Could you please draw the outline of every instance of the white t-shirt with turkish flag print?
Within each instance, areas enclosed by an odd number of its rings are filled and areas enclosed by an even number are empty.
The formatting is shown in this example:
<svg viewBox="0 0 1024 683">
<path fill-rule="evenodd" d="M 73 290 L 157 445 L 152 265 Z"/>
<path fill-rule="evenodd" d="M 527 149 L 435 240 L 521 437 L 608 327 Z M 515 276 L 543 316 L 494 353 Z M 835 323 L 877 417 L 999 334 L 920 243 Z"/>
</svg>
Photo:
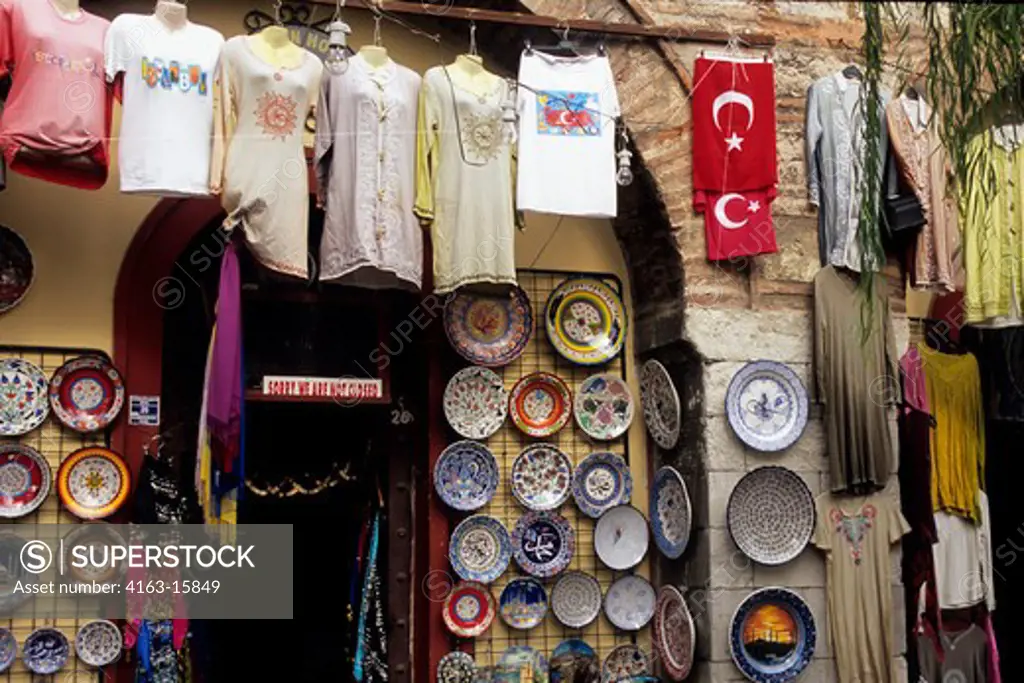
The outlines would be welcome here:
<svg viewBox="0 0 1024 683">
<path fill-rule="evenodd" d="M 211 28 L 188 22 L 182 27 L 173 29 L 153 15 L 123 14 L 114 19 L 107 34 L 105 50 L 106 79 L 113 81 L 120 72 L 124 74 L 122 112 L 119 145 L 119 158 L 122 192 L 171 196 L 199 196 L 209 194 L 209 178 L 213 131 L 213 85 L 224 41 L 222 34 Z"/>
<path fill-rule="evenodd" d="M 518 148 L 517 209 L 544 213 L 593 217 L 615 217 L 617 213 L 617 196 L 615 143 L 616 119 L 621 113 L 612 71 L 607 57 L 598 55 L 563 57 L 535 51 L 523 53 L 520 64 L 518 93 L 520 120 Z"/>
</svg>

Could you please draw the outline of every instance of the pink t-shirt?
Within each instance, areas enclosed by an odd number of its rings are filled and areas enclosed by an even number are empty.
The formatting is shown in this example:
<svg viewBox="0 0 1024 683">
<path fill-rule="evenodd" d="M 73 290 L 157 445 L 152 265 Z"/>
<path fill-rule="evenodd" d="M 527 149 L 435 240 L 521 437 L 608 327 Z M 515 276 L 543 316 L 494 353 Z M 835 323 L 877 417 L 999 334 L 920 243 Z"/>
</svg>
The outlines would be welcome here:
<svg viewBox="0 0 1024 683">
<path fill-rule="evenodd" d="M 12 72 L 13 81 L 0 124 L 0 148 L 11 170 L 63 184 L 89 189 L 101 187 L 106 180 L 109 164 L 109 144 L 113 89 L 106 82 L 104 75 L 104 41 L 109 21 L 83 11 L 70 18 L 61 15 L 48 0 L 0 0 L 0 77 Z"/>
</svg>

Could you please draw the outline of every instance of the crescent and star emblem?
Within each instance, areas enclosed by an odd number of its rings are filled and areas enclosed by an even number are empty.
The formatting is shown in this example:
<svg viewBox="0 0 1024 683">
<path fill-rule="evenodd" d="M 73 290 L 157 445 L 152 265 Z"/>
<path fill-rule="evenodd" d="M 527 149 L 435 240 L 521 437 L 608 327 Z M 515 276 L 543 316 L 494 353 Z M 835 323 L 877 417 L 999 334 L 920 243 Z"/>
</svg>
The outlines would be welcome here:
<svg viewBox="0 0 1024 683">
<path fill-rule="evenodd" d="M 713 120 L 717 129 L 721 132 L 722 128 L 719 119 L 720 110 L 726 105 L 731 103 L 743 106 L 748 113 L 747 131 L 751 129 L 754 119 L 754 104 L 752 99 L 747 95 L 734 90 L 728 90 L 718 95 L 713 102 Z M 727 145 L 727 151 L 734 150 L 742 151 L 741 145 L 744 139 L 733 132 L 730 136 L 724 139 Z"/>
<path fill-rule="evenodd" d="M 747 225 L 749 218 L 745 218 L 741 221 L 732 221 L 725 212 L 730 201 L 738 199 L 747 203 L 747 212 L 752 214 L 760 210 L 760 202 L 755 200 L 747 201 L 741 194 L 735 193 L 728 193 L 721 196 L 716 203 L 714 208 L 715 216 L 719 224 L 724 228 L 729 230 L 733 230 L 741 228 Z"/>
</svg>

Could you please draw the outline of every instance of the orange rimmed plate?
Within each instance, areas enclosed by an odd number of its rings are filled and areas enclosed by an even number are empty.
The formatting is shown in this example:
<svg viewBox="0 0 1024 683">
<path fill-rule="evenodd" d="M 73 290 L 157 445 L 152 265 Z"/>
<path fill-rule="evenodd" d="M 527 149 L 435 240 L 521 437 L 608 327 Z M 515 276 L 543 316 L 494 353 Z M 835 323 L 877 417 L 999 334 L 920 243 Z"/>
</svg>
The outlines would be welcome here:
<svg viewBox="0 0 1024 683">
<path fill-rule="evenodd" d="M 62 462 L 57 474 L 57 488 L 60 499 L 67 510 L 81 519 L 103 519 L 113 514 L 125 503 L 131 488 L 131 477 L 129 469 L 121 456 L 109 449 L 101 447 L 87 447 L 75 451 Z"/>
<path fill-rule="evenodd" d="M 572 396 L 569 387 L 557 376 L 544 372 L 535 372 L 520 379 L 512 389 L 509 401 L 509 411 L 516 426 L 527 435 L 534 437 L 548 437 L 560 431 L 570 420 L 572 409 Z"/>
</svg>

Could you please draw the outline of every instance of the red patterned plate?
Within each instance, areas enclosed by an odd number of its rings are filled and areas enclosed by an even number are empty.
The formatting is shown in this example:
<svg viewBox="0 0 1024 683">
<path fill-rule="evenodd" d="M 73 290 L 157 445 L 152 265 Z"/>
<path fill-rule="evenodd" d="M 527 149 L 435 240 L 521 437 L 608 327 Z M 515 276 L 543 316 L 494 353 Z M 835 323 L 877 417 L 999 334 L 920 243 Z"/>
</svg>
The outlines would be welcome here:
<svg viewBox="0 0 1024 683">
<path fill-rule="evenodd" d="M 0 517 L 7 518 L 21 517 L 34 511 L 42 504 L 50 492 L 52 480 L 50 467 L 42 455 L 30 447 L 13 443 L 1 443 L 0 448 Z"/>
<path fill-rule="evenodd" d="M 80 432 L 93 432 L 104 428 L 112 422 L 123 407 L 125 390 L 123 381 L 117 370 L 105 359 L 95 356 L 83 356 L 69 361 L 58 369 L 50 380 L 49 391 L 49 400 L 54 413 L 63 425 Z"/>
<path fill-rule="evenodd" d="M 509 402 L 509 411 L 516 426 L 527 435 L 535 437 L 546 437 L 555 434 L 567 424 L 571 416 L 572 397 L 569 387 L 557 376 L 544 372 L 537 372 L 526 376 L 519 380 L 511 391 Z"/>
<path fill-rule="evenodd" d="M 495 600 L 486 585 L 477 582 L 463 581 L 454 586 L 444 603 L 443 616 L 447 628 L 455 635 L 461 637 L 475 637 L 481 635 L 489 628 L 496 614 Z"/>
<path fill-rule="evenodd" d="M 73 514 L 83 519 L 98 519 L 107 517 L 115 513 L 127 499 L 131 486 L 130 472 L 123 459 L 113 451 L 100 447 L 86 447 L 71 454 L 60 466 L 57 477 L 57 486 L 60 499 L 66 508 Z"/>
<path fill-rule="evenodd" d="M 661 588 L 658 596 L 653 624 L 655 648 L 660 656 L 663 667 L 670 678 L 674 681 L 683 681 L 689 674 L 693 665 L 695 646 L 695 637 L 694 624 L 684 598 L 678 589 L 668 585 Z"/>
</svg>

